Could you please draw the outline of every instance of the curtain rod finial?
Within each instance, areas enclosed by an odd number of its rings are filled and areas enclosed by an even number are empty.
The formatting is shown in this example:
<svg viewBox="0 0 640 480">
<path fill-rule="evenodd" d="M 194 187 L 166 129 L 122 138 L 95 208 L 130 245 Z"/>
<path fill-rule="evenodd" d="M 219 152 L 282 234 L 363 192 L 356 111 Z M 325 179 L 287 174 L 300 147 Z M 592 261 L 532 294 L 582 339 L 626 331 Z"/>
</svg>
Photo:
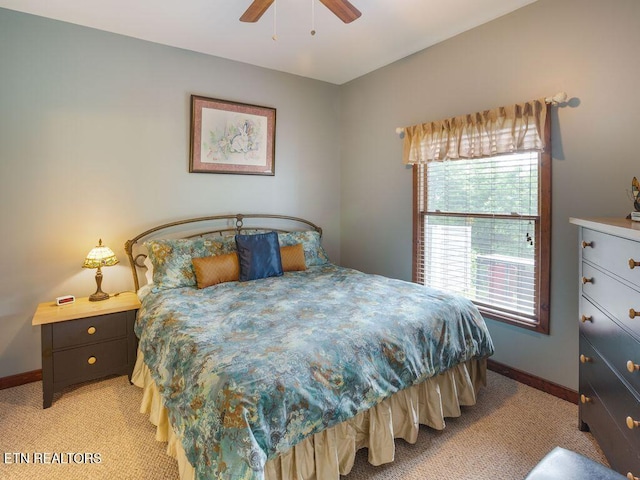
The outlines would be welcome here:
<svg viewBox="0 0 640 480">
<path fill-rule="evenodd" d="M 566 102 L 568 100 L 568 96 L 566 92 L 560 92 L 554 95 L 555 96 L 545 98 L 545 102 L 553 105 L 557 105 L 557 104 Z"/>
<path fill-rule="evenodd" d="M 404 138 L 405 130 L 405 128 L 403 127 L 397 127 L 395 130 L 396 134 L 401 138 Z"/>
</svg>

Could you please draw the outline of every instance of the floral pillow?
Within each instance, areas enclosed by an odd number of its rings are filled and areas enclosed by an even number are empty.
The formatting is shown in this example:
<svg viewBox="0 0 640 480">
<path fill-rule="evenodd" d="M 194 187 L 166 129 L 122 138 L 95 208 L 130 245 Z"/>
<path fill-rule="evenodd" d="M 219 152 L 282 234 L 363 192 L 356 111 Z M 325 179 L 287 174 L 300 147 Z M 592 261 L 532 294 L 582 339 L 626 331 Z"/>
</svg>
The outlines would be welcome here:
<svg viewBox="0 0 640 480">
<path fill-rule="evenodd" d="M 194 258 L 228 254 L 237 251 L 235 240 L 235 236 L 221 236 L 217 235 L 213 237 L 201 237 L 190 239 L 158 239 L 145 242 L 149 258 L 153 265 L 153 291 L 188 286 L 197 286 L 192 260 Z M 320 242 L 320 234 L 315 231 L 297 231 L 299 232 L 278 233 L 278 239 L 280 247 L 302 244 L 307 267 L 329 263 L 329 259 Z"/>
<path fill-rule="evenodd" d="M 154 291 L 187 286 L 196 286 L 196 278 L 192 263 L 192 258 L 201 257 L 206 257 L 230 253 L 236 250 L 234 237 L 221 237 L 217 238 L 171 239 L 158 239 L 145 242 L 149 257 L 153 265 L 153 281 Z"/>
<path fill-rule="evenodd" d="M 312 266 L 321 265 L 329 263 L 329 259 L 325 251 L 321 245 L 321 238 L 319 232 L 313 231 L 300 231 L 298 232 L 279 233 L 278 236 L 280 246 L 282 247 L 294 245 L 300 243 L 302 244 L 305 256 L 306 266 Z"/>
</svg>

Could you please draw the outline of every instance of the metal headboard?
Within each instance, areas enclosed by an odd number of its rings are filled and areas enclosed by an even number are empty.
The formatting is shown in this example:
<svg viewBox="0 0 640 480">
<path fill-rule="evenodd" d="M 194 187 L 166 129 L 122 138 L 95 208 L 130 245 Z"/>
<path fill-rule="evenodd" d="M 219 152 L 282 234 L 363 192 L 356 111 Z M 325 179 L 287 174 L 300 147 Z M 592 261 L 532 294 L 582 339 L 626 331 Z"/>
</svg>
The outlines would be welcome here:
<svg viewBox="0 0 640 480">
<path fill-rule="evenodd" d="M 172 238 L 192 238 L 207 235 L 232 235 L 267 230 L 271 231 L 286 232 L 294 231 L 296 226 L 299 230 L 302 225 L 307 230 L 315 230 L 322 236 L 322 229 L 308 220 L 296 217 L 270 214 L 227 214 L 185 219 L 156 226 L 141 233 L 132 239 L 125 242 L 125 249 L 130 265 L 136 292 L 140 287 L 137 269 L 147 268 L 143 263 L 146 257 L 146 253 L 137 253 L 134 257 L 134 248 L 139 247 L 139 241 L 153 238 L 161 238 L 163 234 L 171 234 Z M 244 221 L 255 219 L 269 219 L 274 225 L 278 223 L 277 227 L 260 224 L 245 226 Z M 179 226 L 192 228 L 188 234 L 175 236 L 181 232 L 175 232 L 174 228 Z M 278 224 L 283 222 L 292 228 L 283 228 Z M 216 221 L 219 226 L 215 227 Z"/>
</svg>

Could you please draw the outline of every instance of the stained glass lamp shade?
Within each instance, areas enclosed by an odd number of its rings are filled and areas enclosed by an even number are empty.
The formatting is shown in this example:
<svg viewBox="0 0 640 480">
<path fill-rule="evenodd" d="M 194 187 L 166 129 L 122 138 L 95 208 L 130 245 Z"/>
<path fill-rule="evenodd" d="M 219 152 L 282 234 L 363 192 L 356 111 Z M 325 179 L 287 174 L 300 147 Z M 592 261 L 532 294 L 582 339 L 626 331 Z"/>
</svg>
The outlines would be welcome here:
<svg viewBox="0 0 640 480">
<path fill-rule="evenodd" d="M 101 268 L 105 266 L 113 266 L 119 262 L 113 251 L 108 247 L 102 245 L 102 239 L 99 240 L 99 245 L 93 248 L 86 257 L 82 266 L 84 268 L 90 268 L 97 269 L 96 277 L 97 291 L 89 297 L 89 301 L 97 301 L 109 299 L 109 294 L 101 291 L 102 275 Z"/>
</svg>

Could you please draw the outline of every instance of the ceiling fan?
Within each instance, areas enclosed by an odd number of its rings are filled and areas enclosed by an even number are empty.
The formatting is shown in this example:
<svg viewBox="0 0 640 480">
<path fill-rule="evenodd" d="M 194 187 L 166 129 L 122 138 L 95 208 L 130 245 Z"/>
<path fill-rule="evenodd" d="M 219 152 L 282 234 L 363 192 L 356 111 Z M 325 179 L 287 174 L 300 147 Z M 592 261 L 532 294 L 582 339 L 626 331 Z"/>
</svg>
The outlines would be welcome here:
<svg viewBox="0 0 640 480">
<path fill-rule="evenodd" d="M 319 0 L 325 6 L 341 20 L 345 23 L 349 23 L 355 20 L 361 16 L 361 12 L 356 8 L 347 0 Z M 273 4 L 275 0 L 254 0 L 252 3 L 240 18 L 240 21 L 253 23 L 258 21 L 268 8 Z"/>
</svg>

